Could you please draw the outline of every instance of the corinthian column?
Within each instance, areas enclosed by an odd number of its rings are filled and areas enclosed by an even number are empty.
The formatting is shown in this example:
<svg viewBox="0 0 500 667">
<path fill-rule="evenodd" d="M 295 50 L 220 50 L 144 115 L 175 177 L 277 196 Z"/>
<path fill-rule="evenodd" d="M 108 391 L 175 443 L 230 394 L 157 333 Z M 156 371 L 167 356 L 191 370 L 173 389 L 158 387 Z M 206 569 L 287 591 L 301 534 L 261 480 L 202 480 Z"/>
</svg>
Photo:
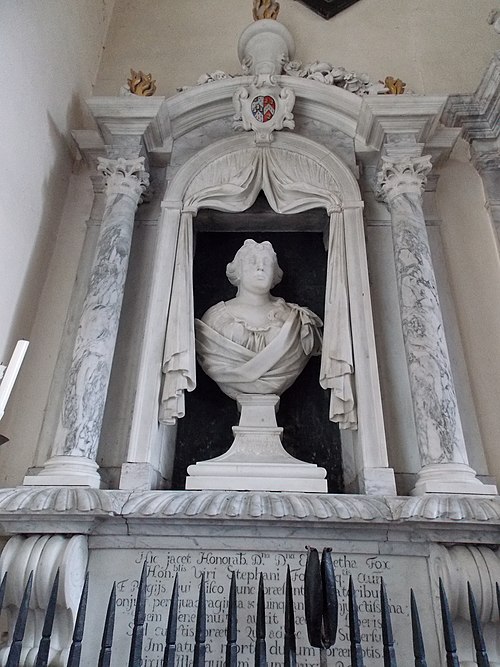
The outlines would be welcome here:
<svg viewBox="0 0 500 667">
<path fill-rule="evenodd" d="M 121 158 L 114 160 L 100 158 L 98 168 L 104 175 L 106 186 L 106 203 L 97 244 L 97 249 L 83 306 L 64 393 L 58 427 L 50 458 L 38 476 L 25 476 L 24 485 L 85 485 L 99 488 L 100 482 L 96 458 L 120 315 L 133 231 L 135 213 L 142 194 L 149 183 L 148 176 L 144 170 L 144 158 L 128 160 Z"/>
<path fill-rule="evenodd" d="M 421 464 L 421 468 L 413 494 L 429 492 L 462 493 L 496 493 L 495 487 L 483 485 L 469 466 L 445 337 L 442 317 L 422 206 L 422 195 L 427 175 L 432 167 L 429 156 L 393 160 L 383 157 L 383 166 L 378 175 L 378 195 L 386 204 L 391 215 L 393 244 L 401 319 Z"/>
</svg>

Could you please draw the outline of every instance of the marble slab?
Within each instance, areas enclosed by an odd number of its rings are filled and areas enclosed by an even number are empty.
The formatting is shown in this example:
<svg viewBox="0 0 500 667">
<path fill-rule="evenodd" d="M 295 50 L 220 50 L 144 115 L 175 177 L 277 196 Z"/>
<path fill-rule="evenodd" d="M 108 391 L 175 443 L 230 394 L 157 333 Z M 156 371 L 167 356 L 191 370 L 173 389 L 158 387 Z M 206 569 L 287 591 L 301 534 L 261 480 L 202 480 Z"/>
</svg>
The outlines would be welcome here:
<svg viewBox="0 0 500 667">
<path fill-rule="evenodd" d="M 174 578 L 178 574 L 180 595 L 177 634 L 177 665 L 191 665 L 195 630 L 198 589 L 201 573 L 205 574 L 207 609 L 207 666 L 224 665 L 227 601 L 232 571 L 237 572 L 238 614 L 238 665 L 253 665 L 258 581 L 262 571 L 266 596 L 266 632 L 269 666 L 283 664 L 284 585 L 287 564 L 290 568 L 294 598 L 297 647 L 297 665 L 306 667 L 319 664 L 319 651 L 309 646 L 304 611 L 303 587 L 306 549 L 290 542 L 280 547 L 279 540 L 259 541 L 259 546 L 248 539 L 246 549 L 238 539 L 233 548 L 224 547 L 224 540 L 217 546 L 210 540 L 205 549 L 183 547 L 174 538 L 171 548 L 151 547 L 146 540 L 143 547 L 114 549 L 106 547 L 92 551 L 90 560 L 91 582 L 87 632 L 100 636 L 106 607 L 106 602 L 113 580 L 117 581 L 117 609 L 115 637 L 128 637 L 117 642 L 112 656 L 116 664 L 123 664 L 128 658 L 129 640 L 140 573 L 145 560 L 148 567 L 148 589 L 143 660 L 144 667 L 161 667 L 170 599 Z M 340 609 L 338 637 L 335 647 L 328 651 L 328 663 L 343 667 L 351 664 L 347 621 L 349 576 L 353 576 L 359 607 L 360 629 L 365 662 L 368 667 L 381 664 L 382 657 L 379 591 L 382 575 L 386 584 L 390 601 L 398 662 L 401 667 L 414 665 L 411 653 L 411 626 L 409 612 L 409 586 L 414 587 L 420 607 L 428 655 L 438 655 L 438 650 L 427 558 L 417 551 L 411 556 L 405 548 L 401 554 L 380 555 L 376 541 L 370 545 L 344 542 L 342 554 L 333 540 L 329 545 L 337 548 L 332 554 L 336 575 Z M 93 655 L 83 656 L 88 664 L 93 664 L 98 649 L 97 645 L 85 649 Z"/>
</svg>

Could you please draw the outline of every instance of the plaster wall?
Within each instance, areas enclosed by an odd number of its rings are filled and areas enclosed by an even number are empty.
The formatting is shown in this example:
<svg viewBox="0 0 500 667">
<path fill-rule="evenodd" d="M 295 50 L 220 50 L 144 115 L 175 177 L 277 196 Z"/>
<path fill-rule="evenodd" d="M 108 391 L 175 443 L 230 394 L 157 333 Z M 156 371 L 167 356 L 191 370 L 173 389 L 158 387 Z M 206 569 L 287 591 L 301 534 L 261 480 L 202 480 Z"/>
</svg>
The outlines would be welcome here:
<svg viewBox="0 0 500 667">
<path fill-rule="evenodd" d="M 360 72 L 367 72 L 375 82 L 390 75 L 402 78 L 412 90 L 420 94 L 473 92 L 493 53 L 498 46 L 498 36 L 487 22 L 488 15 L 499 0 L 440 0 L 439 4 L 432 0 L 361 0 L 328 22 L 297 1 L 282 0 L 279 19 L 293 34 L 296 45 L 296 58 L 308 63 L 319 60 Z M 175 93 L 177 87 L 195 84 L 201 74 L 219 69 L 232 73 L 241 73 L 236 47 L 237 37 L 251 21 L 252 0 L 232 2 L 220 0 L 172 0 L 166 3 L 155 0 L 117 0 L 95 91 L 96 95 L 116 95 L 128 76 L 130 67 L 152 73 L 157 82 L 159 94 L 170 96 Z"/>
<path fill-rule="evenodd" d="M 0 59 L 5 76 L 1 107 L 3 176 L 0 180 L 0 234 L 2 253 L 0 268 L 0 360 L 8 361 L 17 339 L 25 337 L 32 342 L 0 428 L 3 435 L 15 441 L 15 452 L 19 453 L 19 423 L 34 406 L 19 386 L 22 382 L 46 393 L 46 373 L 40 371 L 40 365 L 53 358 L 52 342 L 58 341 L 57 320 L 44 319 L 44 311 L 50 303 L 57 304 L 59 297 L 57 290 L 42 296 L 51 258 L 57 245 L 58 228 L 75 157 L 69 132 L 89 122 L 82 103 L 92 92 L 114 0 L 77 0 L 37 2 L 8 0 L 3 4 L 0 31 Z M 11 453 L 7 444 L 0 454 L 1 482 L 18 483 L 27 468 L 10 478 L 4 459 L 12 459 Z M 38 312 L 43 322 L 44 336 L 35 335 L 33 326 Z M 71 271 L 73 267 L 64 264 L 64 280 L 72 284 Z M 17 402 L 16 415 L 12 406 Z"/>
</svg>

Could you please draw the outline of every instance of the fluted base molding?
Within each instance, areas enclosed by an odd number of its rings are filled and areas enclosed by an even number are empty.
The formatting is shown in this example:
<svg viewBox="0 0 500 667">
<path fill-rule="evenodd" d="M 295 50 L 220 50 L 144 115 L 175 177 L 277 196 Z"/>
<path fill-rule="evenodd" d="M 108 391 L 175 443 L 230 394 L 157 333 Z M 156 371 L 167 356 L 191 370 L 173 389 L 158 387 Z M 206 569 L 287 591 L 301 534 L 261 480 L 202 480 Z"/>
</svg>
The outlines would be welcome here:
<svg viewBox="0 0 500 667">
<path fill-rule="evenodd" d="M 411 495 L 417 496 L 432 493 L 490 495 L 498 495 L 498 491 L 496 486 L 492 484 L 484 484 L 477 478 L 474 470 L 465 464 L 449 462 L 451 463 L 433 464 L 424 466 L 419 472 L 417 481 Z"/>
<path fill-rule="evenodd" d="M 88 458 L 79 456 L 58 455 L 52 457 L 44 464 L 44 468 L 36 475 L 26 475 L 23 481 L 23 485 L 28 486 L 84 486 L 94 488 L 101 488 L 101 480 L 96 463 Z"/>
</svg>

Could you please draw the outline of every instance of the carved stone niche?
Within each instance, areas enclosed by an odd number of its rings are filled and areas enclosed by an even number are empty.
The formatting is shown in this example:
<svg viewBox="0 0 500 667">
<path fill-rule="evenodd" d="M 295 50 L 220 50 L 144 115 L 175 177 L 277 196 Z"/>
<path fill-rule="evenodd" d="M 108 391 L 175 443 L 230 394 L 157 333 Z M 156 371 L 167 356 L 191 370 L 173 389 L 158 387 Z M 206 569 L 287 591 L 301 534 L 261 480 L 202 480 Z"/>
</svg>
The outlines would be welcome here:
<svg viewBox="0 0 500 667">
<path fill-rule="evenodd" d="M 247 211 L 233 214 L 203 208 L 193 220 L 194 242 L 193 277 L 194 315 L 199 319 L 214 303 L 231 299 L 236 291 L 226 278 L 225 268 L 248 237 L 258 242 L 271 241 L 285 276 L 272 291 L 272 295 L 284 298 L 288 302 L 305 305 L 324 320 L 324 310 L 326 275 L 326 252 L 324 237 L 328 230 L 329 219 L 325 210 L 313 209 L 297 214 L 286 215 L 274 213 L 262 192 Z M 327 470 L 328 492 L 343 493 L 342 458 L 339 426 L 329 419 L 329 395 L 319 384 L 321 360 L 316 356 L 310 358 L 308 364 L 290 388 L 281 395 L 276 417 L 279 427 L 283 427 L 282 443 L 286 451 L 301 461 L 313 463 Z M 186 416 L 178 421 L 176 449 L 173 474 L 173 489 L 183 489 L 186 482 L 186 471 L 193 463 L 219 456 L 226 452 L 231 441 L 232 428 L 239 420 L 236 402 L 226 396 L 198 365 L 196 380 L 196 390 L 186 394 Z M 204 482 L 194 478 L 194 483 Z"/>
<path fill-rule="evenodd" d="M 341 434 L 342 472 L 346 492 L 395 495 L 394 473 L 388 465 L 377 369 L 366 260 L 361 198 L 357 182 L 349 168 L 330 151 L 310 140 L 293 134 L 279 134 L 270 145 L 257 145 L 249 135 L 221 140 L 202 150 L 182 166 L 170 182 L 165 195 L 154 269 L 147 328 L 144 341 L 140 375 L 149 380 L 149 396 L 160 395 L 160 438 L 131 445 L 128 461 L 163 458 L 164 477 L 171 477 L 175 454 L 177 423 L 191 407 L 184 397 L 188 391 L 216 393 L 204 387 L 195 360 L 194 317 L 204 309 L 202 290 L 193 283 L 193 265 L 197 276 L 199 257 L 212 252 L 217 243 L 210 235 L 220 234 L 229 253 L 211 273 L 224 275 L 224 267 L 241 239 L 229 241 L 229 233 L 211 231 L 231 227 L 231 234 L 267 238 L 272 227 L 273 242 L 281 243 L 291 262 L 308 234 L 317 258 L 326 238 L 326 252 L 317 269 L 324 272 L 320 291 L 324 298 L 324 308 L 318 308 L 324 319 L 324 343 L 319 372 L 323 390 L 327 390 L 324 420 L 331 432 L 331 448 L 335 451 L 338 429 L 327 424 L 329 419 L 339 424 Z M 314 436 L 309 433 L 307 439 L 311 459 L 321 466 L 329 463 L 314 457 Z M 230 429 L 224 443 L 224 426 L 216 423 L 221 449 L 230 445 Z M 286 298 L 312 306 L 307 296 L 286 294 Z M 184 426 L 179 427 L 180 444 L 191 437 Z M 211 296 L 211 304 L 228 297 L 222 293 Z M 340 473 L 330 488 L 340 492 Z M 192 452 L 198 459 L 218 452 Z M 194 230 L 197 234 L 198 259 L 194 253 Z M 178 457 L 176 476 L 183 475 Z M 213 427 L 197 423 L 197 431 Z M 260 201 L 266 201 L 265 211 L 259 212 Z M 219 413 L 214 410 L 211 417 L 218 422 Z M 146 394 L 140 399 L 145 405 L 149 400 Z M 122 470 L 122 489 L 127 486 Z M 265 200 L 256 201 L 261 191 Z M 163 345 L 163 358 L 158 357 Z M 235 424 L 234 413 L 229 420 Z"/>
</svg>

